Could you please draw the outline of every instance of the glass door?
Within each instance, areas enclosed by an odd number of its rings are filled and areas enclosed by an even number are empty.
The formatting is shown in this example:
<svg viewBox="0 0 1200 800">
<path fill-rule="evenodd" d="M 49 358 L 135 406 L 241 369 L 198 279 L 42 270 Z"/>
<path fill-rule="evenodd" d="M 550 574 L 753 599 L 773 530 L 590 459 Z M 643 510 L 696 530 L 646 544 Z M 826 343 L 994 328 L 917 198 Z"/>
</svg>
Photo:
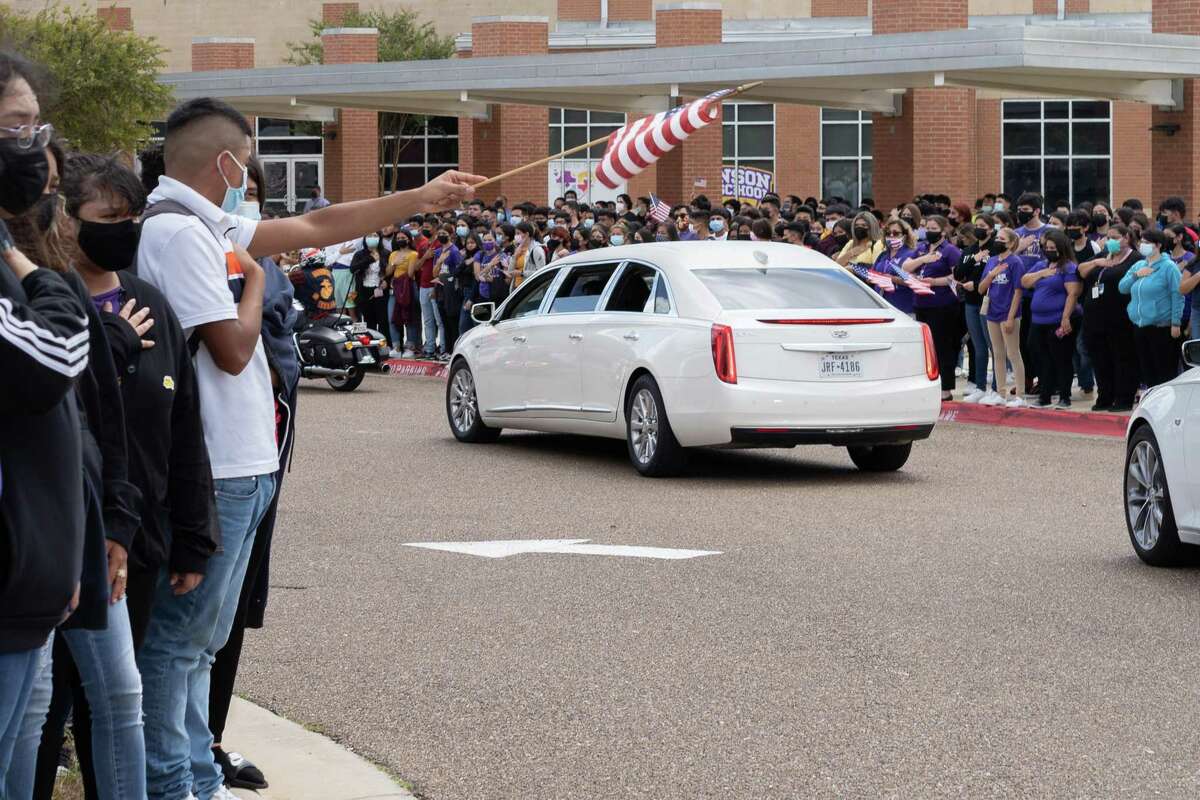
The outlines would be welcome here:
<svg viewBox="0 0 1200 800">
<path fill-rule="evenodd" d="M 322 185 L 323 158 L 296 158 L 292 160 L 291 167 L 293 213 L 302 212 L 305 204 L 311 197 L 312 190 Z"/>
<path fill-rule="evenodd" d="M 267 185 L 264 206 L 264 211 L 275 216 L 288 216 L 303 212 L 306 201 L 310 199 L 312 190 L 320 185 L 323 177 L 323 158 L 310 156 L 296 157 L 262 157 L 262 161 Z"/>
<path fill-rule="evenodd" d="M 262 164 L 265 175 L 266 187 L 260 187 L 260 192 L 264 198 L 263 208 L 264 214 L 269 214 L 273 216 L 287 216 L 291 211 L 289 200 L 289 160 L 285 158 L 262 158 Z"/>
</svg>

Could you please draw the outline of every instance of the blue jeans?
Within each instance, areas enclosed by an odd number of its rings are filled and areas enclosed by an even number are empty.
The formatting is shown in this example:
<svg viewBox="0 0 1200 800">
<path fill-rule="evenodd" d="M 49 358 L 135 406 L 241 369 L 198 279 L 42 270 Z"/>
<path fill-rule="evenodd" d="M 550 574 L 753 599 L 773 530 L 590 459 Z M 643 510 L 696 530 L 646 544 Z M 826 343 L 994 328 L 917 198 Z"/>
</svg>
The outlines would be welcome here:
<svg viewBox="0 0 1200 800">
<path fill-rule="evenodd" d="M 985 320 L 979 312 L 980 307 L 967 304 L 964 308 L 967 328 L 975 355 L 974 363 L 976 375 L 970 376 L 970 381 L 979 389 L 986 389 L 987 369 L 991 348 Z"/>
<path fill-rule="evenodd" d="M 470 310 L 464 308 L 460 311 L 459 320 L 459 335 L 460 337 L 476 325 Z"/>
<path fill-rule="evenodd" d="M 104 800 L 146 796 L 146 774 L 142 711 L 142 685 L 135 658 L 127 602 L 123 597 L 118 603 L 108 605 L 106 630 L 67 629 L 59 632 L 68 646 L 90 708 L 92 760 L 98 794 Z"/>
<path fill-rule="evenodd" d="M 394 294 L 389 294 L 387 300 L 388 325 L 390 337 L 390 344 L 393 349 L 401 350 L 404 344 L 403 331 L 393 322 L 393 318 L 395 306 L 395 298 Z"/>
<path fill-rule="evenodd" d="M 9 800 L 25 800 L 32 796 L 38 745 L 50 698 L 50 656 L 53 639 L 53 632 L 43 646 L 32 650 L 0 655 L 0 797 Z"/>
<path fill-rule="evenodd" d="M 165 568 L 159 575 L 154 606 L 145 640 L 137 659 L 143 678 L 148 796 L 157 800 L 180 800 L 193 791 L 200 800 L 208 800 L 222 783 L 221 770 L 215 765 L 211 749 L 213 738 L 208 725 L 210 671 L 217 652 L 224 646 L 231 630 L 256 530 L 273 496 L 275 475 L 214 480 L 214 491 L 221 536 L 220 548 L 209 560 L 205 577 L 196 589 L 179 597 L 174 594 Z"/>
<path fill-rule="evenodd" d="M 1193 313 L 1190 322 L 1190 339 L 1200 339 L 1200 314 L 1195 307 L 1193 309 Z"/>
<path fill-rule="evenodd" d="M 1073 358 L 1073 365 L 1081 391 L 1092 391 L 1095 387 L 1096 381 L 1091 359 L 1084 342 L 1084 338 L 1081 334 L 1076 340 L 1076 348 Z M 1086 325 L 1086 320 L 1081 324 Z"/>
<path fill-rule="evenodd" d="M 444 350 L 445 344 L 445 332 L 439 305 L 434 299 L 434 288 L 419 288 L 419 297 L 424 327 L 424 351 L 426 355 L 432 355 L 435 351 L 437 344 L 437 338 L 441 338 Z"/>
</svg>

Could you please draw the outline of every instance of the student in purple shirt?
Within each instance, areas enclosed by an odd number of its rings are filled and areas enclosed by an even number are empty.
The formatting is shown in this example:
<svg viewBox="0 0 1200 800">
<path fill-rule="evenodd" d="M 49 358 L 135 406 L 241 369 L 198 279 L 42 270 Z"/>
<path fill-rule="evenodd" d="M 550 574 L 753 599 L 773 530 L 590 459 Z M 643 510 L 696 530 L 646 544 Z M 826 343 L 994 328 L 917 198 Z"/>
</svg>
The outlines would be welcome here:
<svg viewBox="0 0 1200 800">
<path fill-rule="evenodd" d="M 997 236 L 997 240 L 1004 243 L 1004 252 L 990 258 L 984 268 L 978 291 L 986 297 L 986 319 L 994 357 L 993 368 L 997 390 L 986 395 L 979 403 L 986 405 L 1005 405 L 1016 408 L 1026 404 L 1020 392 L 1025 384 L 1025 368 L 1020 352 L 1018 319 L 1021 315 L 1022 288 L 1019 284 L 1025 267 L 1016 252 L 1021 243 L 1014 230 L 1004 227 Z M 1010 397 L 1007 376 L 1006 363 L 1011 363 L 1017 389 L 1017 395 Z"/>
<path fill-rule="evenodd" d="M 1016 219 L 1018 226 L 1015 231 L 1021 242 L 1019 252 L 1026 256 L 1041 257 L 1040 240 L 1046 226 L 1041 217 L 1043 202 L 1042 196 L 1034 192 L 1025 192 L 1018 198 L 1016 210 Z"/>
<path fill-rule="evenodd" d="M 912 229 L 902 220 L 894 218 L 889 220 L 884 230 L 884 239 L 885 249 L 875 261 L 874 270 L 891 276 L 896 290 L 882 294 L 884 298 L 900 311 L 911 316 L 914 312 L 914 293 L 905 284 L 901 275 L 903 264 L 915 255 L 916 242 Z"/>
<path fill-rule="evenodd" d="M 925 241 L 918 246 L 917 253 L 901 266 L 906 272 L 914 273 L 933 289 L 933 294 L 916 295 L 914 299 L 916 318 L 930 327 L 939 364 L 942 386 L 942 400 L 951 400 L 955 382 L 955 364 L 961 344 L 963 330 L 962 311 L 952 286 L 954 268 L 958 266 L 962 256 L 961 251 L 947 240 L 951 227 L 947 218 L 932 214 L 925 219 Z"/>
<path fill-rule="evenodd" d="M 1078 332 L 1080 311 L 1078 303 L 1082 288 L 1070 239 L 1061 230 L 1050 230 L 1042 239 L 1043 259 L 1022 277 L 1021 287 L 1032 292 L 1032 344 L 1038 351 L 1040 395 L 1037 407 L 1050 407 L 1053 393 L 1058 393 L 1058 409 L 1068 409 L 1071 404 L 1071 386 L 1074 373 L 1073 360 Z"/>
</svg>

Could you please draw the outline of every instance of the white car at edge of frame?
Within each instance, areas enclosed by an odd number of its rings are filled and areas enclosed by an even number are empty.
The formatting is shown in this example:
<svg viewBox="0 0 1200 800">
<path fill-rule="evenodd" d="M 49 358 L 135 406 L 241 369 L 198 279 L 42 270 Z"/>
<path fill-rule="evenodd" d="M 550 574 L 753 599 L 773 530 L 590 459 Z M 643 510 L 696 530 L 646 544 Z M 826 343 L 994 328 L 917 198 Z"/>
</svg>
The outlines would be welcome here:
<svg viewBox="0 0 1200 800">
<path fill-rule="evenodd" d="M 646 476 L 674 475 L 683 468 L 688 448 L 792 447 L 801 443 L 846 446 L 855 465 L 866 471 L 896 471 L 907 461 L 914 441 L 928 437 L 940 413 L 940 383 L 930 330 L 892 307 L 857 278 L 817 252 L 785 243 L 740 242 L 668 242 L 597 249 L 565 258 L 532 275 L 499 306 L 476 302 L 471 313 L 478 325 L 459 337 L 449 368 L 446 399 L 447 421 L 460 442 L 494 442 L 504 428 L 626 439 L 632 464 Z"/>
<path fill-rule="evenodd" d="M 1200 554 L 1200 486 L 1200 368 L 1200 339 L 1182 344 L 1183 360 L 1190 368 L 1172 381 L 1153 387 L 1145 393 L 1131 417 L 1127 430 L 1123 493 L 1127 527 L 1134 550 L 1143 561 L 1153 566 L 1171 566 L 1195 563 Z"/>
</svg>

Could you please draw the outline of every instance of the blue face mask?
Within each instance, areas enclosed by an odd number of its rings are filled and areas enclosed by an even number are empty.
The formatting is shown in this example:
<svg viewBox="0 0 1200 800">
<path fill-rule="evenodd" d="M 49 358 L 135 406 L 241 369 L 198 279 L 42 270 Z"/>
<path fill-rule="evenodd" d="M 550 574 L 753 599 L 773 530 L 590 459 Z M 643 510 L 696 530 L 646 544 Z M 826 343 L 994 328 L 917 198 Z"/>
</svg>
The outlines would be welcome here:
<svg viewBox="0 0 1200 800">
<path fill-rule="evenodd" d="M 1150 258 L 1154 251 L 1154 245 L 1148 242 L 1144 242 L 1139 245 L 1139 253 L 1145 258 Z"/>
<path fill-rule="evenodd" d="M 236 188 L 232 186 L 222 172 L 222 177 L 227 186 L 227 190 L 220 209 L 228 213 L 234 213 L 245 200 L 246 189 L 248 182 L 248 171 L 246 166 L 241 164 L 229 151 L 223 151 L 218 158 L 218 168 L 220 164 L 220 157 L 227 154 L 240 168 L 242 173 L 241 187 Z"/>
<path fill-rule="evenodd" d="M 1108 253 L 1114 255 L 1120 252 L 1121 247 L 1119 241 L 1110 238 L 1105 240 L 1105 246 Z"/>
<path fill-rule="evenodd" d="M 709 221 L 709 228 L 711 232 L 716 233 L 720 233 L 723 229 L 723 225 L 722 221 L 715 219 Z"/>
<path fill-rule="evenodd" d="M 660 242 L 664 242 L 669 240 L 669 237 L 665 234 L 660 234 L 655 235 L 655 241 Z"/>
<path fill-rule="evenodd" d="M 585 218 L 582 222 L 583 226 L 586 230 L 590 230 L 594 224 L 594 220 L 590 218 Z"/>
<path fill-rule="evenodd" d="M 251 201 L 245 201 L 240 203 L 235 212 L 236 215 L 245 218 L 256 220 L 261 220 L 261 211 L 257 202 Z"/>
<path fill-rule="evenodd" d="M 620 246 L 624 244 L 624 236 L 620 234 L 612 234 L 610 237 L 610 244 L 614 246 Z"/>
<path fill-rule="evenodd" d="M 980 212 L 984 214 L 991 214 L 993 210 L 993 206 L 985 204 L 981 206 Z"/>
<path fill-rule="evenodd" d="M 366 237 L 365 240 L 366 246 L 371 249 L 377 249 L 380 241 L 378 237 L 373 236 L 371 237 Z"/>
<path fill-rule="evenodd" d="M 457 226 L 456 229 L 456 233 L 459 237 L 464 238 L 469 235 L 469 228 L 465 226 Z"/>
</svg>

